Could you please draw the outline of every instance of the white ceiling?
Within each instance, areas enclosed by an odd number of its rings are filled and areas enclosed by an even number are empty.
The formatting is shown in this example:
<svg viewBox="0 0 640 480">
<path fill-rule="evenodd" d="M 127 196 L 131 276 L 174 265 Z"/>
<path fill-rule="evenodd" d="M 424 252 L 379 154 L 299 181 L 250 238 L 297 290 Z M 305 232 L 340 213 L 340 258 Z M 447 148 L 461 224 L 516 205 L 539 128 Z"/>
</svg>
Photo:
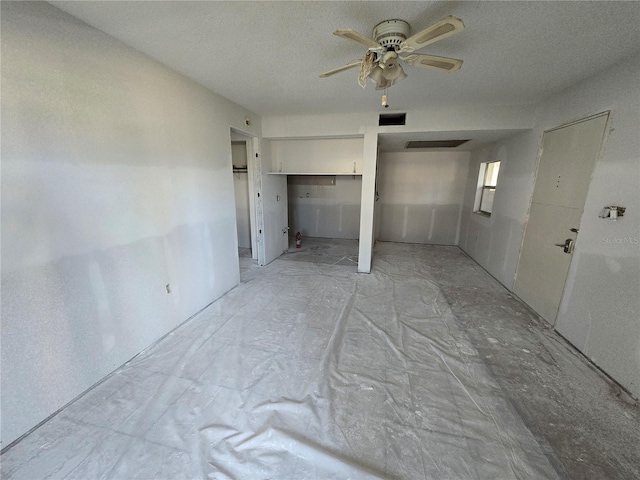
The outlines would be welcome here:
<svg viewBox="0 0 640 480">
<path fill-rule="evenodd" d="M 408 78 L 389 90 L 391 108 L 401 110 L 439 106 L 532 104 L 631 55 L 640 49 L 640 2 L 472 1 L 417 2 L 394 1 L 194 2 L 52 1 L 54 5 L 178 71 L 225 97 L 263 116 L 273 115 L 372 112 L 380 109 L 380 95 L 370 83 L 364 91 L 357 83 L 357 68 L 321 80 L 317 74 L 361 57 L 366 48 L 331 34 L 337 28 L 351 28 L 370 36 L 373 27 L 382 20 L 398 17 L 409 22 L 414 33 L 451 14 L 462 18 L 467 27 L 464 32 L 427 47 L 420 52 L 464 59 L 461 71 L 449 74 L 407 66 Z"/>
</svg>

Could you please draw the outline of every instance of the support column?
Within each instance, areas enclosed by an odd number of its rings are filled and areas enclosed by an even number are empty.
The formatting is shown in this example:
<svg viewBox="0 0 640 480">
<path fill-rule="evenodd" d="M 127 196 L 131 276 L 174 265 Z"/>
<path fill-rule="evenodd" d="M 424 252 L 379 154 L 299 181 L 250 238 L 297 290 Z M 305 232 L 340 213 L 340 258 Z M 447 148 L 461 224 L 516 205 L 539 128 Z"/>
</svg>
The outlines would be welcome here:
<svg viewBox="0 0 640 480">
<path fill-rule="evenodd" d="M 374 239 L 374 223 L 375 189 L 377 163 L 378 141 L 377 129 L 372 127 L 367 127 L 365 131 L 364 140 L 361 203 L 359 245 L 358 272 L 363 273 L 370 273 L 371 269 L 372 254 Z"/>
</svg>

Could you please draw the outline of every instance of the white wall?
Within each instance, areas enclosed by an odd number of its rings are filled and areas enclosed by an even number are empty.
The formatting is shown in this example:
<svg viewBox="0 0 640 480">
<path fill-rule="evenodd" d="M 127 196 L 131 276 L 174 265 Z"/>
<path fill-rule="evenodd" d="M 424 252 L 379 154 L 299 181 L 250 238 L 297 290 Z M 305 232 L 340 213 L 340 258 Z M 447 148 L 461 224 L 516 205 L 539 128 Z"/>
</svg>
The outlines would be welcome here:
<svg viewBox="0 0 640 480">
<path fill-rule="evenodd" d="M 541 140 L 541 133 L 537 134 L 532 132 L 515 136 L 493 145 L 472 152 L 468 172 L 462 216 L 459 245 L 503 284 L 512 290 L 527 215 L 534 182 L 538 151 Z M 491 218 L 473 212 L 480 162 L 501 161 L 498 184 L 495 194 Z"/>
<path fill-rule="evenodd" d="M 363 138 L 328 138 L 277 140 L 273 139 L 270 141 L 271 149 L 271 172 L 300 173 L 345 173 L 362 172 Z"/>
<path fill-rule="evenodd" d="M 381 153 L 378 163 L 378 191 L 380 195 L 377 206 L 379 213 L 378 239 L 382 241 L 435 244 L 456 245 L 462 205 L 465 189 L 470 152 L 454 151 L 452 152 L 413 152 Z"/>
<path fill-rule="evenodd" d="M 360 224 L 360 206 L 362 183 L 361 176 L 335 176 L 335 185 L 310 185 L 288 184 L 288 204 L 290 233 L 294 234 L 299 231 L 305 236 L 328 238 L 358 239 Z"/>
<path fill-rule="evenodd" d="M 375 221 L 375 195 L 377 171 L 378 153 L 378 134 L 375 128 L 366 127 L 363 142 L 363 161 L 362 184 L 361 205 L 359 243 L 358 270 L 359 273 L 370 273 L 373 256 Z"/>
<path fill-rule="evenodd" d="M 511 290 L 513 285 L 526 217 L 535 179 L 535 172 L 543 131 L 579 119 L 611 109 L 610 126 L 602 157 L 596 165 L 586 202 L 577 242 L 555 328 L 597 364 L 634 394 L 640 397 L 640 240 L 640 114 L 640 55 L 636 55 L 596 76 L 555 95 L 538 106 L 535 129 L 485 149 L 473 152 L 465 201 L 461 245 L 468 253 Z M 492 217 L 488 219 L 471 213 L 478 165 L 480 161 L 502 160 Z M 597 215 L 603 206 L 613 204 L 628 207 L 625 216 L 616 222 L 599 219 Z"/>
<path fill-rule="evenodd" d="M 2 2 L 2 446 L 14 440 L 239 282 L 229 127 L 244 128 L 244 116 L 252 116 L 252 133 L 259 136 L 259 118 L 119 42 L 44 3 Z M 166 294 L 165 284 L 171 284 L 171 294 Z"/>
<path fill-rule="evenodd" d="M 362 136 L 368 131 L 378 134 L 389 133 L 424 132 L 450 132 L 512 130 L 531 128 L 535 119 L 535 110 L 528 106 L 469 106 L 465 108 L 429 108 L 422 110 L 418 109 L 407 111 L 406 125 L 382 127 L 378 126 L 380 112 L 375 110 L 379 105 L 372 105 L 371 113 L 285 116 L 270 116 L 263 118 L 262 133 L 265 138 L 290 138 Z"/>
</svg>

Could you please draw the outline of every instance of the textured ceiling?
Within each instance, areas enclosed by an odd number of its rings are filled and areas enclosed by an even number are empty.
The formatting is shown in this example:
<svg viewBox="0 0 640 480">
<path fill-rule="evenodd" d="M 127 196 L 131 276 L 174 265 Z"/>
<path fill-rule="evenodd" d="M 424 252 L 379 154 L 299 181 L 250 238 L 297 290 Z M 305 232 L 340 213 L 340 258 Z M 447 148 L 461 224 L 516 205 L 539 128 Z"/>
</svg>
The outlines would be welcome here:
<svg viewBox="0 0 640 480">
<path fill-rule="evenodd" d="M 400 152 L 407 151 L 411 152 L 438 151 L 467 151 L 472 150 L 480 146 L 493 143 L 508 136 L 515 135 L 525 130 L 514 129 L 507 131 L 502 130 L 446 131 L 431 132 L 393 133 L 383 133 L 378 135 L 380 151 L 385 152 Z M 432 141 L 434 140 L 468 140 L 468 141 L 456 147 L 450 148 L 433 148 L 423 149 L 419 148 L 405 149 L 406 144 L 411 141 Z"/>
<path fill-rule="evenodd" d="M 462 18 L 467 27 L 464 32 L 427 47 L 419 52 L 464 59 L 461 71 L 449 74 L 407 66 L 408 78 L 389 90 L 390 103 L 393 109 L 427 108 L 437 106 L 532 104 L 631 55 L 640 49 L 640 2 L 471 1 L 421 2 L 381 1 L 375 2 L 307 1 L 285 2 L 145 2 L 99 1 L 67 2 L 53 1 L 54 5 L 143 52 L 225 97 L 261 115 L 312 114 L 377 111 L 380 107 L 380 95 L 370 83 L 364 91 L 357 83 L 357 68 L 321 80 L 317 74 L 362 57 L 366 48 L 331 34 L 337 28 L 351 28 L 370 36 L 373 27 L 382 20 L 398 17 L 409 22 L 414 33 L 451 14 Z"/>
</svg>

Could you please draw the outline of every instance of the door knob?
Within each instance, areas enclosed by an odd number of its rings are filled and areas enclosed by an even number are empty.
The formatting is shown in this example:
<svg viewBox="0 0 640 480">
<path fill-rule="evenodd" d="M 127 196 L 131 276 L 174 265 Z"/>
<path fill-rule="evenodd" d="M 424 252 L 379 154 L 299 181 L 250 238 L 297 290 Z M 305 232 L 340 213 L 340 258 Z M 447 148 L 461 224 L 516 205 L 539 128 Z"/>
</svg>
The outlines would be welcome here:
<svg viewBox="0 0 640 480">
<path fill-rule="evenodd" d="M 579 234 L 579 229 L 577 228 L 571 228 L 570 231 L 577 234 L 578 232 Z"/>
<path fill-rule="evenodd" d="M 573 239 L 567 238 L 564 243 L 560 244 L 554 244 L 555 246 L 562 247 L 564 252 L 565 253 L 570 254 L 572 253 L 574 248 L 575 242 Z"/>
</svg>

